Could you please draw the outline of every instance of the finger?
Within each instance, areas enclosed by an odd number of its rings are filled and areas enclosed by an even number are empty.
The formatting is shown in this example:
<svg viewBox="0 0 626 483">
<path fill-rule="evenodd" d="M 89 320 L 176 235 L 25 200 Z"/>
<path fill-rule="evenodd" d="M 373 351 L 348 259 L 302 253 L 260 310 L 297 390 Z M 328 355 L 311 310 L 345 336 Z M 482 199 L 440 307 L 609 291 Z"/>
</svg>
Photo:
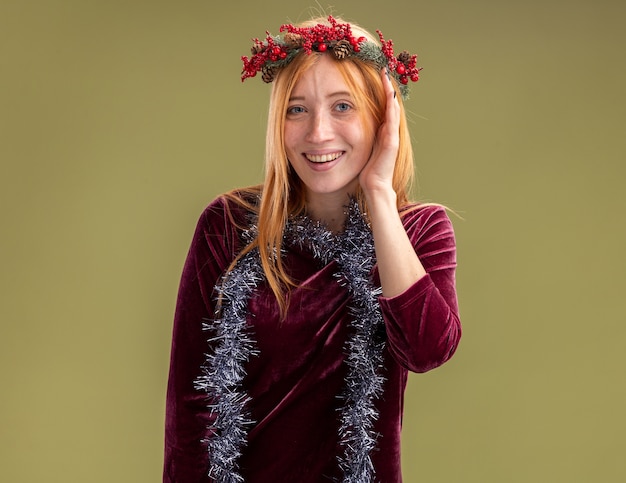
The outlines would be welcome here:
<svg viewBox="0 0 626 483">
<path fill-rule="evenodd" d="M 384 67 L 382 70 L 381 75 L 385 92 L 388 98 L 396 98 L 396 91 L 394 87 L 388 67 Z"/>
<path fill-rule="evenodd" d="M 386 67 L 381 70 L 381 75 L 383 86 L 387 99 L 386 105 L 385 120 L 383 124 L 386 128 L 395 131 L 399 128 L 400 114 L 400 106 L 396 96 L 396 92 L 388 68 Z"/>
</svg>

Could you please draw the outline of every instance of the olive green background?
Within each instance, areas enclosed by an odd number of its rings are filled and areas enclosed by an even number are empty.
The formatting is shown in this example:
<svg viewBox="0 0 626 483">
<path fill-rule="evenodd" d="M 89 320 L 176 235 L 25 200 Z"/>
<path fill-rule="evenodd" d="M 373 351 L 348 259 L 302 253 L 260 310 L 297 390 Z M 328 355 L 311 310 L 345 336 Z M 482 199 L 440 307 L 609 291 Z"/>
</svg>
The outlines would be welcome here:
<svg viewBox="0 0 626 483">
<path fill-rule="evenodd" d="M 251 38 L 309 16 L 313 1 L 106 0 L 0 1 L 0 482 L 156 482 L 161 477 L 164 401 L 172 318 L 179 276 L 195 223 L 203 207 L 221 191 L 261 181 L 267 88 L 259 79 L 240 83 L 240 56 L 249 52 Z M 419 177 L 418 198 L 445 203 L 461 215 L 453 218 L 458 238 L 458 286 L 465 334 L 455 358 L 436 372 L 411 377 L 406 402 L 403 459 L 407 483 L 626 482 L 625 295 L 625 273 L 626 85 L 626 2 L 616 0 L 438 1 L 373 2 L 338 0 L 325 10 L 384 32 L 397 48 L 418 52 L 424 71 L 408 102 Z"/>
</svg>

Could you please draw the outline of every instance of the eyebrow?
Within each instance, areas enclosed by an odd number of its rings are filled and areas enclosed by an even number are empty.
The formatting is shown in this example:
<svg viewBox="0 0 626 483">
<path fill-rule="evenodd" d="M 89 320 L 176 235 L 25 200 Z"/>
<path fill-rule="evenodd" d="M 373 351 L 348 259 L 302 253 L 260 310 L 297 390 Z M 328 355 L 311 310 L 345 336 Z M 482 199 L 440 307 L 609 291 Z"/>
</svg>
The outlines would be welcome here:
<svg viewBox="0 0 626 483">
<path fill-rule="evenodd" d="M 325 97 L 327 98 L 344 97 L 352 97 L 352 93 L 348 91 L 339 91 L 331 93 L 327 96 Z M 305 96 L 293 96 L 289 98 L 289 101 L 302 101 L 306 100 Z"/>
</svg>

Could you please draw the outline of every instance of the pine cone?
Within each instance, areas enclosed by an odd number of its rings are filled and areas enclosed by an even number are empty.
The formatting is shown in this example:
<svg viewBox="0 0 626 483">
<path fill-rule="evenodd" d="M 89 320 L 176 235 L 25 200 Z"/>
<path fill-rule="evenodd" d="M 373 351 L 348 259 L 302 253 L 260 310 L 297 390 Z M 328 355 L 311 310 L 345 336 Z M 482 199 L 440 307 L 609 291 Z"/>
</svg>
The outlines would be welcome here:
<svg viewBox="0 0 626 483">
<path fill-rule="evenodd" d="M 288 32 L 283 37 L 283 39 L 287 47 L 291 49 L 292 48 L 298 48 L 302 47 L 302 36 L 294 33 Z"/>
<path fill-rule="evenodd" d="M 350 55 L 352 51 L 352 47 L 349 41 L 345 40 L 339 40 L 333 48 L 333 52 L 336 58 L 339 60 L 343 59 Z"/>
<path fill-rule="evenodd" d="M 263 51 L 266 48 L 262 44 L 256 43 L 251 47 L 251 52 L 253 56 Z"/>
<path fill-rule="evenodd" d="M 408 63 L 411 57 L 410 53 L 406 50 L 402 52 L 397 57 L 399 62 L 406 64 Z"/>
<path fill-rule="evenodd" d="M 267 64 L 262 67 L 262 80 L 266 83 L 271 83 L 274 79 L 277 70 L 276 66 L 268 65 Z"/>
</svg>

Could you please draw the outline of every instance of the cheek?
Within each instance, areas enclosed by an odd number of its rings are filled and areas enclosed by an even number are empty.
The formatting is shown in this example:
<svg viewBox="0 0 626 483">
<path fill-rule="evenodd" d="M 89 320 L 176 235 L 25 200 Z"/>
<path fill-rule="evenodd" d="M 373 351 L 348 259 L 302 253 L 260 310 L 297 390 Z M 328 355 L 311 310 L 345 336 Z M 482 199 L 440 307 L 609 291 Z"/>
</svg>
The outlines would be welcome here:
<svg viewBox="0 0 626 483">
<path fill-rule="evenodd" d="M 377 134 L 377 127 L 378 127 L 373 119 L 370 119 L 369 121 L 365 123 L 364 130 L 365 135 L 368 140 L 373 144 L 376 136 Z"/>
<path fill-rule="evenodd" d="M 297 136 L 295 131 L 293 127 L 286 124 L 284 128 L 283 136 L 285 152 L 289 153 L 295 147 L 294 145 L 296 141 Z"/>
<path fill-rule="evenodd" d="M 373 128 L 373 126 L 365 126 L 364 128 L 357 131 L 355 131 L 353 139 L 357 140 L 358 144 L 363 151 L 369 152 L 373 149 L 374 141 L 375 143 L 376 132 Z"/>
<path fill-rule="evenodd" d="M 375 120 L 371 116 L 366 114 L 364 117 L 359 116 L 358 121 L 356 118 L 352 125 L 353 133 L 354 138 L 360 137 L 361 141 L 365 144 L 373 144 L 377 133 L 377 125 Z"/>
</svg>

